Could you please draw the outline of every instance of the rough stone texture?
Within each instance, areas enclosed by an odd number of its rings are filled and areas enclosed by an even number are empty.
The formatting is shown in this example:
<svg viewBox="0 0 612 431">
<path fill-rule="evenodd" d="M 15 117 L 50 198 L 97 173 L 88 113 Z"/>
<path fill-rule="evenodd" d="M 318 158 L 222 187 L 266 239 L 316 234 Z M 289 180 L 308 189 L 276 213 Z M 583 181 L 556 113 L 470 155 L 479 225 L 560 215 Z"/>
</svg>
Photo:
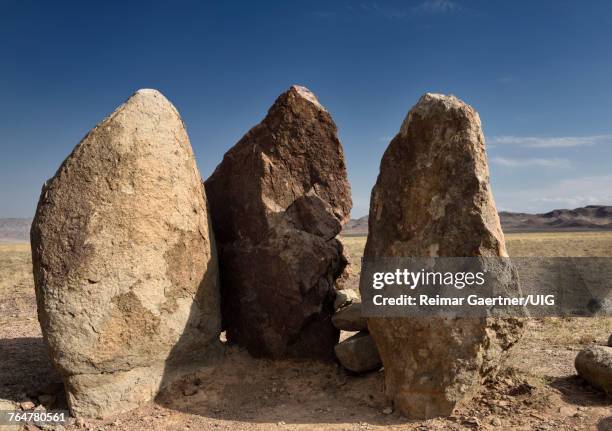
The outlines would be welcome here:
<svg viewBox="0 0 612 431">
<path fill-rule="evenodd" d="M 336 236 L 350 215 L 351 201 L 343 153 L 332 118 L 308 89 L 294 85 L 278 98 L 263 121 L 248 132 L 225 156 L 206 184 L 219 251 L 222 280 L 222 312 L 228 339 L 244 346 L 255 356 L 333 358 L 333 347 L 338 339 L 338 332 L 331 323 L 334 299 L 334 283 L 343 273 L 346 263 L 342 245 Z"/>
<path fill-rule="evenodd" d="M 332 322 L 336 328 L 346 331 L 356 331 L 367 330 L 367 319 L 362 316 L 362 309 L 360 301 L 356 301 L 336 311 L 336 312 L 332 317 Z"/>
<path fill-rule="evenodd" d="M 31 232 L 33 263 L 39 320 L 54 363 L 63 376 L 72 413 L 77 416 L 105 416 L 130 409 L 154 397 L 159 388 L 181 365 L 196 360 L 203 360 L 218 349 L 220 325 L 220 306 L 217 259 L 203 187 L 186 131 L 178 112 L 164 96 L 155 90 L 140 90 L 86 135 L 43 188 Z"/>
<path fill-rule="evenodd" d="M 582 350 L 577 356 L 575 360 L 575 367 L 579 375 L 587 381 L 593 386 L 599 388 L 612 395 L 612 347 L 594 345 Z"/>
<path fill-rule="evenodd" d="M 376 370 L 382 366 L 381 360 L 375 343 L 371 336 L 366 332 L 360 332 L 348 338 L 335 346 L 335 354 L 342 366 L 350 371 L 358 373 Z"/>
<path fill-rule="evenodd" d="M 372 192 L 368 235 L 364 258 L 382 257 L 475 256 L 507 256 L 503 235 L 490 188 L 484 140 L 478 114 L 474 109 L 453 96 L 425 94 L 408 114 L 398 135 L 392 140 L 383 157 L 377 182 Z M 520 319 L 445 319 L 377 318 L 368 319 L 369 330 L 377 344 L 385 369 L 386 392 L 398 410 L 409 417 L 422 418 L 450 415 L 458 403 L 471 397 L 485 377 L 495 371 L 500 357 L 520 336 L 522 325 Z M 508 290 L 519 289 L 515 271 L 510 267 L 512 283 Z"/>
</svg>

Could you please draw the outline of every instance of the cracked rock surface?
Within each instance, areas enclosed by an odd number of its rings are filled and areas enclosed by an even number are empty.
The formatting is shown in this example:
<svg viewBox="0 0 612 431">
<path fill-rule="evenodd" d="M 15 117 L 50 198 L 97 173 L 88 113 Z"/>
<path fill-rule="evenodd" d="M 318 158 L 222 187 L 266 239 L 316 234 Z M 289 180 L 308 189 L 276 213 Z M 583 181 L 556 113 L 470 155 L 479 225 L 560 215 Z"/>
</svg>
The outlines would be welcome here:
<svg viewBox="0 0 612 431">
<path fill-rule="evenodd" d="M 436 257 L 507 256 L 503 235 L 491 191 L 484 139 L 478 114 L 473 108 L 453 96 L 426 93 L 409 112 L 398 133 L 390 143 L 382 158 L 379 175 L 371 196 L 368 238 L 363 258 L 390 257 Z M 495 372 L 505 351 L 519 339 L 522 326 L 520 319 L 466 318 L 432 318 L 368 318 L 368 327 L 381 355 L 384 368 L 386 393 L 401 413 L 414 418 L 427 418 L 450 415 L 459 404 L 471 398 L 484 380 Z M 508 282 L 507 291 L 517 293 L 519 288 L 516 272 L 511 265 L 500 264 L 498 268 L 491 268 L 491 275 Z"/>
<path fill-rule="evenodd" d="M 228 340 L 246 347 L 252 355 L 272 357 L 300 357 L 331 359 L 340 332 L 330 323 L 335 296 L 334 285 L 345 269 L 347 263 L 342 244 L 336 237 L 348 219 L 352 203 L 343 152 L 332 117 L 307 88 L 293 86 L 276 100 L 263 121 L 248 132 L 225 156 L 206 184 L 218 247 L 222 279 L 222 312 Z"/>
</svg>

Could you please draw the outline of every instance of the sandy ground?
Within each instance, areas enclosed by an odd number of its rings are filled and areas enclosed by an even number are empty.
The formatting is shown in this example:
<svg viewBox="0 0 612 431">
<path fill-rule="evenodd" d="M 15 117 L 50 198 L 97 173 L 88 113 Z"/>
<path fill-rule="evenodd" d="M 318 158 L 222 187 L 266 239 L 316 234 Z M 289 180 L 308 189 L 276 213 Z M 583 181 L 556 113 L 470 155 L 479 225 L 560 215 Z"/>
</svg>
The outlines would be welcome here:
<svg viewBox="0 0 612 431">
<path fill-rule="evenodd" d="M 382 393 L 383 383 L 382 371 L 360 376 L 350 375 L 337 365 L 302 361 L 271 361 L 254 359 L 236 346 L 227 346 L 224 359 L 215 366 L 189 376 L 162 392 L 156 401 L 128 413 L 104 420 L 71 421 L 65 429 L 122 430 L 452 430 L 480 429 L 553 430 L 612 430 L 612 400 L 574 375 L 573 360 L 578 351 L 590 343 L 604 343 L 612 330 L 612 318 L 550 319 L 531 320 L 525 336 L 513 349 L 499 376 L 487 384 L 476 398 L 449 418 L 424 421 L 409 421 L 395 413 L 383 414 L 387 404 Z M 66 405 L 59 378 L 50 364 L 37 321 L 28 244 L 0 244 L 0 398 L 16 403 L 46 404 L 46 408 L 62 408 Z M 515 256 L 544 255 L 585 255 L 612 256 L 612 233 L 512 234 L 507 236 L 510 253 Z M 357 258 L 363 249 L 364 238 L 347 238 L 347 246 Z"/>
</svg>

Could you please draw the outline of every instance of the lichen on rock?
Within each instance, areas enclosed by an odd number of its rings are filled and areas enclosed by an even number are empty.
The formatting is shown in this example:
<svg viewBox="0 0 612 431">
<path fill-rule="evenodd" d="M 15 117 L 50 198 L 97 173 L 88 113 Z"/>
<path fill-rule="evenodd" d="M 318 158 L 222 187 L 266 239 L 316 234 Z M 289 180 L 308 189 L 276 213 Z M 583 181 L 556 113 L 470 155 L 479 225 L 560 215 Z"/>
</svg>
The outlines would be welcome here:
<svg viewBox="0 0 612 431">
<path fill-rule="evenodd" d="M 503 235 L 490 187 L 484 139 L 478 114 L 473 108 L 453 96 L 426 93 L 409 112 L 398 133 L 390 143 L 382 158 L 379 175 L 371 196 L 368 238 L 363 258 L 394 257 L 436 257 L 507 256 Z M 505 351 L 520 338 L 522 324 L 520 319 L 480 318 L 429 318 L 368 318 L 369 330 L 378 347 L 384 365 L 386 393 L 401 413 L 413 418 L 427 418 L 450 415 L 455 408 L 473 395 L 485 378 L 495 372 Z M 508 291 L 519 292 L 518 279 L 510 266 L 499 265 L 509 281 Z"/>
</svg>

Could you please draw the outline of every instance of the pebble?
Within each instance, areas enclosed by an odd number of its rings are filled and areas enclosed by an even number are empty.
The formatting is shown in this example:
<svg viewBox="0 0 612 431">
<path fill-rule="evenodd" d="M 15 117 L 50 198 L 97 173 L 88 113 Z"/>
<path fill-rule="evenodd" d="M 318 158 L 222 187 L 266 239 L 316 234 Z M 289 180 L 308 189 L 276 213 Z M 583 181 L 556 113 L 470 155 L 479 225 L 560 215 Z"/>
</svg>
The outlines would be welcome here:
<svg viewBox="0 0 612 431">
<path fill-rule="evenodd" d="M 386 408 L 382 410 L 382 413 L 386 415 L 389 415 L 393 413 L 393 409 L 390 407 L 386 407 Z"/>
<path fill-rule="evenodd" d="M 20 406 L 22 410 L 31 410 L 35 408 L 35 404 L 31 401 L 28 400 L 20 403 Z"/>
<path fill-rule="evenodd" d="M 475 417 L 468 417 L 463 420 L 463 423 L 473 426 L 478 427 L 480 426 L 480 421 Z"/>
</svg>

